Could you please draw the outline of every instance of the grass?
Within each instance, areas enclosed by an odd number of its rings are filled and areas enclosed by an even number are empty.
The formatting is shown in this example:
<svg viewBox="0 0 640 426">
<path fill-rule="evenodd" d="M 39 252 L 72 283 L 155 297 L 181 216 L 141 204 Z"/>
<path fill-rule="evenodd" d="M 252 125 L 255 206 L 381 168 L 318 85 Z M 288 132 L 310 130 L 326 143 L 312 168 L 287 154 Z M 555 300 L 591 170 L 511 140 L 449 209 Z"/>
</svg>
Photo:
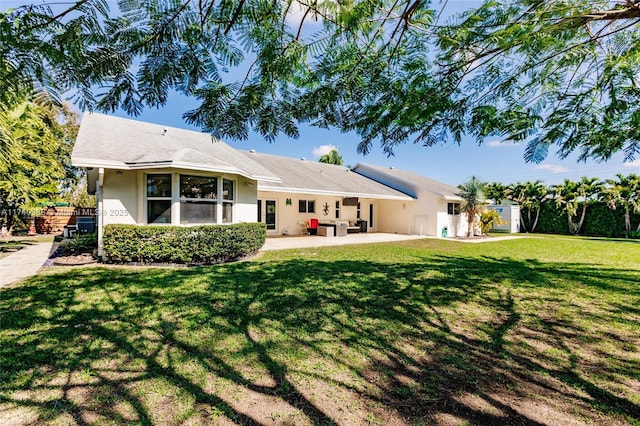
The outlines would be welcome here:
<svg viewBox="0 0 640 426">
<path fill-rule="evenodd" d="M 220 266 L 182 269 L 106 267 L 75 269 L 40 275 L 0 292 L 0 423 L 85 424 L 214 424 L 229 420 L 242 424 L 640 424 L 640 245 L 639 241 L 529 238 L 479 244 L 432 240 L 268 252 L 250 261 Z"/>
</svg>

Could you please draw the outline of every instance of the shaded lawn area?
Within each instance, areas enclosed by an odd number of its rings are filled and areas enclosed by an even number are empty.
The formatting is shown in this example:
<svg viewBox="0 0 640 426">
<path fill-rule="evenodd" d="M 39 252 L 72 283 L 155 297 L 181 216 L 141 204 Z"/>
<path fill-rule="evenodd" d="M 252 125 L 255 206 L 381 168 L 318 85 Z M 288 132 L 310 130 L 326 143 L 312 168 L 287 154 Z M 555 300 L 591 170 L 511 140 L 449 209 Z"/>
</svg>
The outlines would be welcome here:
<svg viewBox="0 0 640 426">
<path fill-rule="evenodd" d="M 640 424 L 640 244 L 635 242 L 577 239 L 526 239 L 476 244 L 424 240 L 396 243 L 268 252 L 250 261 L 228 265 L 183 269 L 105 267 L 73 269 L 38 276 L 13 287 L 0 290 L 0 423 L 87 424 L 446 424 Z"/>
</svg>

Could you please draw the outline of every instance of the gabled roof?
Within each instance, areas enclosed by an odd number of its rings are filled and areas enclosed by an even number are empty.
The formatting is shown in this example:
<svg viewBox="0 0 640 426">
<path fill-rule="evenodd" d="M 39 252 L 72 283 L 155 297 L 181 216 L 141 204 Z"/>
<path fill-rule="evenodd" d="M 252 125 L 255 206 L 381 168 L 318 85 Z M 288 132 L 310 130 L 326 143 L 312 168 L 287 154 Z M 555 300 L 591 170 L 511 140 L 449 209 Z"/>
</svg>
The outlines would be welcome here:
<svg viewBox="0 0 640 426">
<path fill-rule="evenodd" d="M 464 200 L 457 194 L 461 191 L 453 186 L 436 181 L 419 174 L 403 170 L 361 163 L 357 163 L 353 168 L 354 173 L 360 174 L 404 193 L 414 198 L 418 198 L 418 191 L 425 191 L 430 192 L 443 198 L 450 201 L 460 201 Z"/>
<path fill-rule="evenodd" d="M 246 152 L 245 156 L 277 174 L 282 181 L 275 183 L 258 180 L 258 190 L 265 191 L 327 195 L 381 199 L 411 200 L 412 198 L 401 192 L 353 172 L 347 167 L 305 160 L 252 152 Z"/>
<path fill-rule="evenodd" d="M 80 167 L 101 167 L 126 170 L 170 167 L 235 174 L 267 182 L 276 182 L 280 179 L 269 170 L 245 157 L 241 152 L 208 134 L 204 133 L 159 125 L 95 113 L 84 113 L 71 158 L 74 165 Z"/>
</svg>

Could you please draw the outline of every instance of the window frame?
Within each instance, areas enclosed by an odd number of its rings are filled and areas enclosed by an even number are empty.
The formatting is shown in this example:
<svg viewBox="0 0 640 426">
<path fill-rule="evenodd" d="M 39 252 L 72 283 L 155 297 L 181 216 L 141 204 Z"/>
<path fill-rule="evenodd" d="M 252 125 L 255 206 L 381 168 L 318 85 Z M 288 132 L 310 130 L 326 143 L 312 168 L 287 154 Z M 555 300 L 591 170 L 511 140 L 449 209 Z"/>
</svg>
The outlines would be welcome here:
<svg viewBox="0 0 640 426">
<path fill-rule="evenodd" d="M 315 200 L 300 199 L 298 205 L 299 203 L 299 211 L 297 212 L 304 214 L 315 214 Z"/>
<path fill-rule="evenodd" d="M 229 179 L 222 177 L 221 180 L 221 192 L 220 203 L 222 208 L 221 221 L 220 223 L 226 224 L 227 223 L 233 223 L 234 210 L 236 195 L 235 191 L 237 186 L 235 180 Z M 225 197 L 225 183 L 231 183 L 231 198 L 225 198 L 229 195 L 229 191 L 227 188 L 227 196 Z M 226 212 L 225 207 L 230 205 L 230 217 L 226 217 Z"/>
<path fill-rule="evenodd" d="M 220 178 L 217 176 L 206 176 L 180 173 L 178 176 L 178 192 L 179 196 L 178 200 L 179 204 L 179 221 L 180 225 L 190 225 L 213 224 L 218 224 L 218 216 L 217 207 L 219 196 L 218 197 L 219 187 L 219 182 Z M 212 197 L 189 197 L 183 196 L 183 178 L 196 178 L 212 180 L 214 181 L 214 185 L 215 191 Z M 185 221 L 183 217 L 183 205 L 185 206 L 189 204 L 197 204 L 208 204 L 212 205 L 213 211 L 213 221 Z"/>
<path fill-rule="evenodd" d="M 459 216 L 461 213 L 461 203 L 453 202 L 448 202 L 447 207 L 447 214 L 453 216 Z"/>
<path fill-rule="evenodd" d="M 145 189 L 146 223 L 149 225 L 172 225 L 173 216 L 172 211 L 173 201 L 173 173 L 147 173 L 145 176 Z M 156 176 L 164 176 L 169 178 L 169 195 L 161 196 L 149 196 L 149 180 Z M 169 201 L 168 218 L 168 222 L 158 222 L 150 220 L 150 203 L 156 201 Z"/>
</svg>

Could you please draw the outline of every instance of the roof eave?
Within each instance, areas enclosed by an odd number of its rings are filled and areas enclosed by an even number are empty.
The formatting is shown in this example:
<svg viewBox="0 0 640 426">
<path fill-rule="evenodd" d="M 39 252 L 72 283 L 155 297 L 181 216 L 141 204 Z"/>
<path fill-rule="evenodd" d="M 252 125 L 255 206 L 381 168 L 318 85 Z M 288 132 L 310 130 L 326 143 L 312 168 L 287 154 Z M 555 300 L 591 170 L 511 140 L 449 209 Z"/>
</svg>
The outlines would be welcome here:
<svg viewBox="0 0 640 426">
<path fill-rule="evenodd" d="M 377 194 L 354 192 L 334 191 L 305 188 L 289 188 L 264 185 L 259 182 L 258 185 L 258 190 L 268 192 L 290 193 L 303 194 L 322 195 L 365 198 L 376 199 L 401 200 L 407 201 L 415 199 L 407 195 L 393 195 Z"/>
<path fill-rule="evenodd" d="M 124 170 L 137 170 L 148 169 L 173 168 L 220 173 L 236 174 L 253 180 L 277 183 L 282 182 L 278 177 L 270 176 L 254 175 L 238 168 L 230 167 L 213 167 L 204 165 L 185 162 L 166 161 L 144 162 L 114 162 L 76 157 L 72 159 L 72 164 L 77 167 L 89 168 L 92 167 L 96 168 L 101 167 L 109 169 Z"/>
</svg>

